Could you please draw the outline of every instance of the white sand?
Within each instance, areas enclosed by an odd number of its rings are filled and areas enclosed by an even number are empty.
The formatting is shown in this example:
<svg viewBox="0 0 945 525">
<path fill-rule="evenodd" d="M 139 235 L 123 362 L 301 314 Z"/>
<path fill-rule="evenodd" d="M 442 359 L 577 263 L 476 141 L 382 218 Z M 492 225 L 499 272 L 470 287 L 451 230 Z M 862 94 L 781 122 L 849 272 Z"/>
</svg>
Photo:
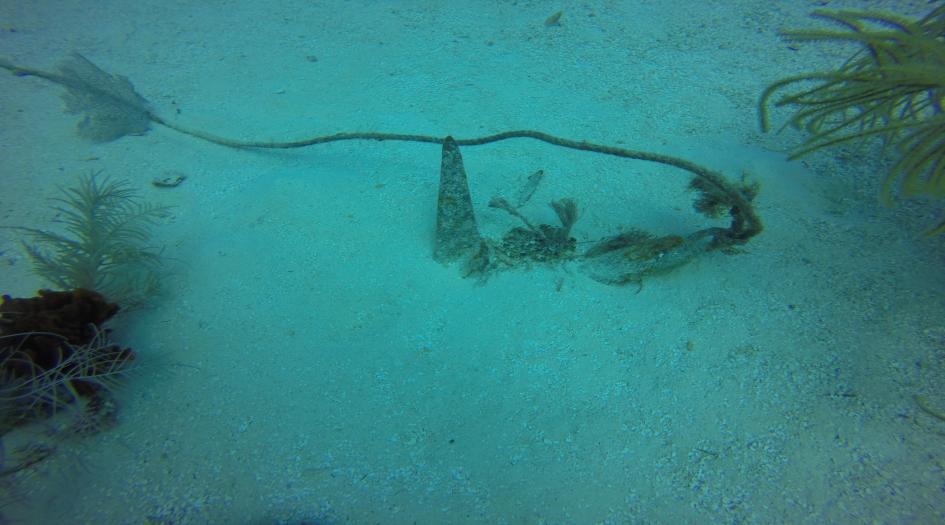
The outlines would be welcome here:
<svg viewBox="0 0 945 525">
<path fill-rule="evenodd" d="M 60 88 L 36 79 L 0 75 L 0 224 L 44 227 L 52 218 L 47 199 L 82 173 L 95 169 L 132 182 L 148 200 L 175 206 L 172 216 L 154 230 L 173 271 L 153 308 L 115 320 L 115 338 L 138 351 L 143 366 L 120 393 L 120 424 L 101 435 L 62 443 L 57 455 L 9 481 L 23 500 L 1 510 L 21 523 L 219 524 L 320 523 L 932 523 L 945 521 L 945 424 L 918 409 L 915 394 L 945 411 L 945 312 L 942 239 L 918 238 L 937 215 L 914 204 L 885 209 L 876 200 L 882 166 L 873 150 L 833 150 L 790 164 L 777 152 L 798 143 L 797 134 L 760 135 L 754 106 L 762 87 L 779 77 L 837 64 L 844 51 L 810 44 L 792 52 L 777 36 L 778 28 L 810 26 L 808 2 L 720 1 L 696 2 L 276 2 L 111 2 L 0 3 L 0 57 L 48 70 L 70 51 L 79 51 L 107 71 L 127 75 L 160 116 L 235 139 L 293 139 L 342 131 L 370 130 L 468 137 L 519 128 L 685 157 L 737 178 L 746 169 L 763 184 L 757 207 L 767 229 L 738 255 L 711 254 L 671 274 L 646 280 L 642 292 L 595 283 L 573 265 L 504 273 L 479 286 L 431 260 L 439 161 L 438 146 L 350 141 L 278 153 L 230 150 L 161 129 L 103 145 L 88 145 L 72 133 L 77 117 L 61 113 Z M 542 168 L 548 176 L 524 213 L 552 223 L 548 200 L 573 196 L 583 211 L 574 236 L 588 242 L 635 224 L 664 234 L 693 232 L 707 223 L 692 210 L 684 172 L 519 140 L 463 150 L 482 231 L 495 238 L 516 223 L 486 206 L 492 194 L 514 192 L 517 178 Z M 0 291 L 30 297 L 40 286 L 12 231 L 0 230 Z M 170 170 L 189 175 L 178 189 L 154 189 L 149 182 Z M 564 7 L 561 27 L 544 27 L 545 17 Z M 828 7 L 885 7 L 883 3 L 828 2 Z M 901 8 L 923 14 L 925 1 Z"/>
</svg>

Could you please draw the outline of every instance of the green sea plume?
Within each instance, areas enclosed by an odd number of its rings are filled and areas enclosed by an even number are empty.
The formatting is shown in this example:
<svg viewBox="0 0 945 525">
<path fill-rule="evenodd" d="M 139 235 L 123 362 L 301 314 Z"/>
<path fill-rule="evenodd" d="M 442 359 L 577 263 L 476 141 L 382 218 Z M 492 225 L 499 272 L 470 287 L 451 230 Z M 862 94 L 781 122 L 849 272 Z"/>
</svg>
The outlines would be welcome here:
<svg viewBox="0 0 945 525">
<path fill-rule="evenodd" d="M 150 245 L 151 226 L 167 213 L 168 208 L 144 202 L 127 181 L 112 179 L 99 173 L 91 173 L 79 177 L 76 186 L 61 189 L 61 196 L 55 199 L 52 208 L 57 214 L 56 230 L 16 227 L 30 239 L 23 246 L 32 261 L 35 274 L 59 290 L 81 289 L 94 290 L 127 307 L 144 306 L 158 292 L 161 272 L 160 250 Z"/>
<path fill-rule="evenodd" d="M 792 159 L 830 146 L 877 137 L 896 151 L 896 159 L 884 179 L 881 196 L 884 203 L 892 204 L 896 198 L 923 196 L 939 199 L 945 197 L 945 113 L 942 106 L 945 95 L 945 5 L 941 5 L 919 20 L 911 20 L 897 15 L 867 11 L 814 11 L 813 16 L 838 24 L 839 28 L 790 31 L 782 33 L 786 40 L 808 42 L 852 43 L 859 47 L 854 55 L 836 70 L 811 72 L 781 79 L 766 88 L 758 104 L 762 130 L 770 130 L 769 110 L 772 106 L 790 108 L 794 112 L 787 124 L 808 133 L 804 142 L 790 153 Z M 945 233 L 945 217 L 927 232 L 930 236 Z"/>
</svg>

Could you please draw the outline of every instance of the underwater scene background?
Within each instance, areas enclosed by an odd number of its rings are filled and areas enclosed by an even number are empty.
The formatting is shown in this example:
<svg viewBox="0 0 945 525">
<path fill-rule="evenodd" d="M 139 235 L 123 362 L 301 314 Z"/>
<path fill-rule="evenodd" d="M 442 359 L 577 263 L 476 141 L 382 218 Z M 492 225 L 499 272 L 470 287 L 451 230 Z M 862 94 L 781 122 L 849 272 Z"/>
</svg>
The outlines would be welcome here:
<svg viewBox="0 0 945 525">
<path fill-rule="evenodd" d="M 923 1 L 281 1 L 0 2 L 0 293 L 0 413 L 3 417 L 0 511 L 9 523 L 289 524 L 442 523 L 945 523 L 945 248 L 942 235 L 922 235 L 941 220 L 941 194 L 880 203 L 885 178 L 902 152 L 867 137 L 788 159 L 806 133 L 788 126 L 792 107 L 771 107 L 772 132 L 762 132 L 757 105 L 765 88 L 782 78 L 841 67 L 858 49 L 855 42 L 782 39 L 782 29 L 837 28 L 811 11 L 858 9 L 916 20 L 940 6 Z M 443 208 L 456 202 L 442 190 L 447 135 L 457 139 L 476 236 L 463 261 L 443 260 Z M 219 142 L 288 142 L 354 132 L 420 135 L 436 141 L 334 140 L 296 148 L 230 147 Z M 535 130 L 575 142 L 576 148 L 521 137 L 473 146 L 461 141 L 513 130 Z M 664 156 L 677 164 L 583 150 L 584 144 Z M 750 210 L 765 228 L 741 239 L 728 236 Z M 930 86 L 928 117 L 938 116 L 942 91 Z M 687 171 L 690 164 L 725 179 L 723 192 L 709 179 Z"/>
</svg>

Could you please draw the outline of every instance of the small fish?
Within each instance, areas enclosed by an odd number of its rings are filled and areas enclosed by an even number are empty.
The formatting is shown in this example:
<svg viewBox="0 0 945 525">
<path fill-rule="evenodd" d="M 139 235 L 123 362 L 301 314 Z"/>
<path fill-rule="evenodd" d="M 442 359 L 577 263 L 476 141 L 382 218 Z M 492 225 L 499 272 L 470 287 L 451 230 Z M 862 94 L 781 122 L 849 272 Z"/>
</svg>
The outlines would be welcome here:
<svg viewBox="0 0 945 525">
<path fill-rule="evenodd" d="M 516 208 L 519 208 L 525 205 L 530 199 L 537 189 L 544 175 L 543 170 L 538 170 L 529 176 L 524 184 L 519 191 L 517 197 L 517 203 Z"/>
<path fill-rule="evenodd" d="M 560 26 L 560 20 L 563 14 L 563 10 L 559 10 L 554 13 L 547 18 L 544 22 L 544 27 L 549 27 Z"/>
<path fill-rule="evenodd" d="M 152 185 L 161 188 L 172 188 L 178 186 L 186 179 L 186 175 L 176 172 L 167 172 L 164 177 L 157 177 L 152 180 Z"/>
</svg>

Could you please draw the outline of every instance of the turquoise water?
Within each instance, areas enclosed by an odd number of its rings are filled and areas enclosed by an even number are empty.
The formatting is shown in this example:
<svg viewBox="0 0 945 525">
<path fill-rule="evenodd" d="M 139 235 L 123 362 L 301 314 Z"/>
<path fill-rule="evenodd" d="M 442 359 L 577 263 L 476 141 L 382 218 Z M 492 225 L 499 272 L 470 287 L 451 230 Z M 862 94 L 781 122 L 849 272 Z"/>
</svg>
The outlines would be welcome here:
<svg viewBox="0 0 945 525">
<path fill-rule="evenodd" d="M 384 132 L 467 139 L 515 129 L 534 129 L 568 139 L 674 156 L 719 172 L 735 183 L 746 173 L 761 186 L 753 204 L 766 229 L 734 252 L 705 251 L 681 267 L 617 287 L 594 280 L 580 260 L 536 262 L 464 279 L 464 266 L 433 261 L 441 162 L 439 143 L 353 140 L 278 151 L 222 147 L 153 123 L 147 132 L 94 144 L 75 134 L 82 116 L 63 112 L 62 87 L 33 76 L 0 75 L 0 226 L 55 227 L 51 198 L 92 170 L 129 182 L 145 202 L 172 207 L 153 227 L 149 243 L 162 251 L 162 295 L 110 321 L 111 338 L 137 353 L 136 366 L 115 392 L 118 423 L 91 436 L 70 436 L 52 422 L 3 434 L 9 469 L 18 446 L 38 441 L 56 449 L 47 459 L 1 478 L 4 517 L 13 523 L 224 524 L 935 523 L 945 521 L 945 423 L 932 413 L 945 411 L 945 312 L 942 239 L 919 235 L 937 219 L 937 202 L 905 201 L 890 209 L 877 202 L 882 172 L 890 163 L 875 146 L 829 150 L 792 162 L 783 153 L 803 140 L 799 133 L 762 134 L 755 106 L 763 88 L 780 77 L 838 65 L 849 50 L 809 44 L 790 49 L 777 30 L 811 25 L 808 3 L 727 0 L 704 2 L 239 2 L 45 2 L 0 4 L 0 58 L 46 72 L 77 51 L 106 72 L 127 76 L 155 114 L 170 124 L 243 141 L 290 141 L 343 132 Z M 694 212 L 689 172 L 667 166 L 515 139 L 461 149 L 479 233 L 495 243 L 523 221 L 488 204 L 495 195 L 515 201 L 531 173 L 545 173 L 535 192 L 517 211 L 535 224 L 559 224 L 550 202 L 570 197 L 580 210 L 571 232 L 579 251 L 634 227 L 665 237 L 728 225 Z M 35 276 L 17 230 L 0 229 L 0 292 L 24 298 L 49 285 Z M 929 6 L 919 1 L 827 4 L 924 14 Z M 179 176 L 184 182 L 169 189 L 152 182 Z M 544 23 L 560 9 L 558 24 Z"/>
</svg>

